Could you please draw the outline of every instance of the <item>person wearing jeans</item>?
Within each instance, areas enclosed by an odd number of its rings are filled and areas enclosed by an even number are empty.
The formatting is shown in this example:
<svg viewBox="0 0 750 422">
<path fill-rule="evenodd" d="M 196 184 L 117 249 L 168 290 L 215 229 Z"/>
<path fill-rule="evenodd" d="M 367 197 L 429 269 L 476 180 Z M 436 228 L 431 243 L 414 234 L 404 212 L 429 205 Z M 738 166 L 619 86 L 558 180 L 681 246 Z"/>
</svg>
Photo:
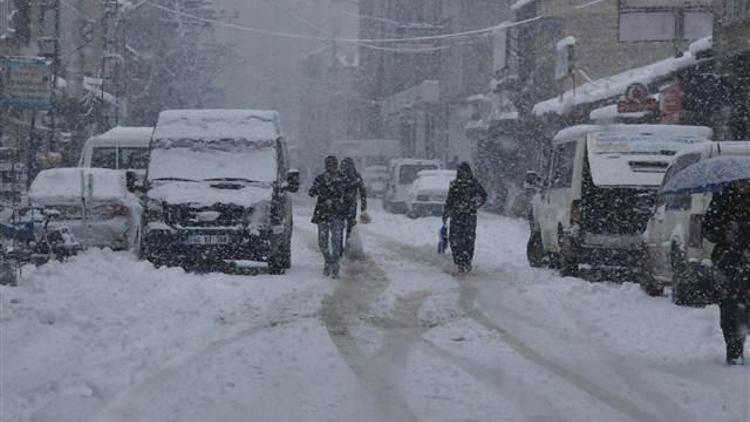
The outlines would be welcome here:
<svg viewBox="0 0 750 422">
<path fill-rule="evenodd" d="M 345 184 L 338 171 L 338 160 L 333 155 L 325 158 L 325 173 L 316 177 L 309 191 L 310 197 L 318 197 L 313 215 L 312 222 L 318 225 L 318 241 L 324 260 L 324 275 L 339 278 L 339 264 L 342 254 L 345 211 L 344 206 Z"/>
</svg>

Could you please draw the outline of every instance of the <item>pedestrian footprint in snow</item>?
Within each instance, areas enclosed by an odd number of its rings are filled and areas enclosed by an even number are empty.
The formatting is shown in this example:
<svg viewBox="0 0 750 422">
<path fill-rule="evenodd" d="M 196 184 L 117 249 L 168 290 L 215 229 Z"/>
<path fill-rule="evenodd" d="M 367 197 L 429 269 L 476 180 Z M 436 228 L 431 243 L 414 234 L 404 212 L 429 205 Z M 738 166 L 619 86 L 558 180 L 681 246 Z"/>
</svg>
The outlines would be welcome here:
<svg viewBox="0 0 750 422">
<path fill-rule="evenodd" d="M 479 208 L 483 206 L 487 199 L 487 193 L 480 183 L 474 177 L 471 167 L 468 162 L 463 162 L 458 166 L 456 179 L 451 182 L 444 210 L 443 219 L 444 224 L 450 219 L 449 240 L 454 262 L 458 268 L 459 272 L 471 272 L 476 236 L 477 214 Z"/>
<path fill-rule="evenodd" d="M 705 215 L 704 228 L 704 238 L 716 244 L 712 254 L 712 260 L 718 269 L 716 280 L 717 289 L 719 294 L 720 324 L 724 337 L 726 348 L 726 361 L 728 365 L 744 364 L 744 345 L 750 323 L 750 181 L 740 181 L 734 183 L 724 191 L 714 196 Z"/>
<path fill-rule="evenodd" d="M 339 278 L 339 262 L 342 255 L 345 208 L 344 203 L 345 184 L 339 172 L 338 159 L 333 156 L 329 156 L 325 158 L 325 173 L 316 177 L 309 191 L 310 197 L 318 197 L 311 222 L 318 225 L 318 241 L 324 260 L 324 275 Z"/>
<path fill-rule="evenodd" d="M 353 230 L 357 223 L 358 205 L 358 201 L 361 205 L 361 218 L 364 224 L 370 221 L 367 212 L 367 198 L 365 185 L 363 179 L 357 170 L 353 158 L 347 157 L 342 160 L 341 167 L 341 177 L 344 183 L 344 220 L 346 228 L 346 232 L 345 251 L 349 257 L 362 255 L 361 244 L 357 235 Z"/>
</svg>

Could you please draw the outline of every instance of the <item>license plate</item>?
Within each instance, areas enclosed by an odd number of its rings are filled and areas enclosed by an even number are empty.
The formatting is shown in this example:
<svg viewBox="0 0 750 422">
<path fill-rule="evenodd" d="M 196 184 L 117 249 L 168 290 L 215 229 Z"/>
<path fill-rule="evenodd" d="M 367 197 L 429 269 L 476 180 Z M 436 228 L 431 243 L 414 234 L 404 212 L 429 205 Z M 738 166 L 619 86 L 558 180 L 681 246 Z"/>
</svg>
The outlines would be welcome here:
<svg viewBox="0 0 750 422">
<path fill-rule="evenodd" d="M 187 238 L 187 243 L 193 245 L 224 245 L 230 243 L 230 237 L 227 235 L 193 235 Z"/>
</svg>

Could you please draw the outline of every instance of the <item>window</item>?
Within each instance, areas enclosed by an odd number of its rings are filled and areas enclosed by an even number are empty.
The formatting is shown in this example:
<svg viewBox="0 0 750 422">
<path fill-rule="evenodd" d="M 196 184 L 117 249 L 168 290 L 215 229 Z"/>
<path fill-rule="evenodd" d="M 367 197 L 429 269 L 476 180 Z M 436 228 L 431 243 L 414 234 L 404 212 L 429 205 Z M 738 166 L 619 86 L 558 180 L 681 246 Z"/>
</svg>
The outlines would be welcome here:
<svg viewBox="0 0 750 422">
<path fill-rule="evenodd" d="M 689 210 L 691 205 L 691 196 L 688 194 L 668 194 L 664 195 L 665 203 L 667 210 Z"/>
<path fill-rule="evenodd" d="M 567 143 L 556 146 L 553 158 L 553 165 L 551 181 L 551 188 L 566 188 L 572 186 L 572 182 L 574 170 L 577 142 L 569 142 Z"/>
<path fill-rule="evenodd" d="M 668 11 L 644 11 L 622 11 L 620 14 L 620 41 L 624 42 L 647 41 L 669 41 L 676 38 L 676 26 L 677 22 L 675 13 Z"/>
<path fill-rule="evenodd" d="M 402 184 L 410 184 L 416 180 L 418 173 L 423 170 L 434 170 L 438 167 L 434 165 L 405 165 L 400 168 L 399 183 Z"/>
<path fill-rule="evenodd" d="M 146 169 L 148 162 L 148 148 L 127 147 L 125 148 L 120 148 L 119 153 L 119 169 Z"/>
<path fill-rule="evenodd" d="M 99 147 L 93 149 L 91 161 L 91 167 L 100 168 L 104 168 L 113 169 L 117 168 L 116 149 L 115 147 Z"/>
<path fill-rule="evenodd" d="M 713 21 L 712 10 L 700 8 L 685 9 L 681 8 L 624 8 L 620 10 L 619 25 L 619 37 L 621 42 L 652 42 L 680 40 L 695 40 L 712 35 Z"/>
</svg>

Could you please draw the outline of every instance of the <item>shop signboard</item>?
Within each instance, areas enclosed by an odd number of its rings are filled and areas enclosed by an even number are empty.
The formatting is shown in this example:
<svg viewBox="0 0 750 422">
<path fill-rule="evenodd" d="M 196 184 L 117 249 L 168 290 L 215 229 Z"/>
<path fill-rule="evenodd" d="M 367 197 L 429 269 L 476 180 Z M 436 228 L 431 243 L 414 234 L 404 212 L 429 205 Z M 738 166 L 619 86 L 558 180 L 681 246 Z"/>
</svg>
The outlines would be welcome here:
<svg viewBox="0 0 750 422">
<path fill-rule="evenodd" d="M 42 58 L 30 57 L 0 57 L 0 106 L 20 109 L 47 110 L 51 108 L 51 71 L 49 63 Z"/>
</svg>

